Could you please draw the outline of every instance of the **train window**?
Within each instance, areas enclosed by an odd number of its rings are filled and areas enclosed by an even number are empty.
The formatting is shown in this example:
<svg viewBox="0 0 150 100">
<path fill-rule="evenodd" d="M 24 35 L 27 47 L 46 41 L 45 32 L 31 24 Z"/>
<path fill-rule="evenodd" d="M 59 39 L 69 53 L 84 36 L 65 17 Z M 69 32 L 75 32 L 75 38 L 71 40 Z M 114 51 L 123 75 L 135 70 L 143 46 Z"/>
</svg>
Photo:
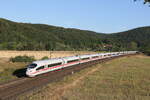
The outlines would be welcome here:
<svg viewBox="0 0 150 100">
<path fill-rule="evenodd" d="M 37 70 L 45 69 L 44 68 L 44 66 L 41 66 L 36 69 Z"/>
<path fill-rule="evenodd" d="M 91 57 L 94 58 L 98 58 L 100 56 L 93 56 L 95 57 Z"/>
<path fill-rule="evenodd" d="M 82 58 L 82 60 L 86 60 L 90 58 Z"/>
<path fill-rule="evenodd" d="M 63 63 L 59 62 L 61 63 L 57 63 L 48 65 L 48 67 L 51 67 L 61 65 Z"/>
<path fill-rule="evenodd" d="M 74 59 L 76 60 L 71 60 L 67 62 L 69 63 L 79 61 L 79 59 Z"/>
<path fill-rule="evenodd" d="M 34 64 L 30 64 L 29 67 L 30 68 L 34 68 L 38 65 L 36 64 L 32 63 Z"/>
</svg>

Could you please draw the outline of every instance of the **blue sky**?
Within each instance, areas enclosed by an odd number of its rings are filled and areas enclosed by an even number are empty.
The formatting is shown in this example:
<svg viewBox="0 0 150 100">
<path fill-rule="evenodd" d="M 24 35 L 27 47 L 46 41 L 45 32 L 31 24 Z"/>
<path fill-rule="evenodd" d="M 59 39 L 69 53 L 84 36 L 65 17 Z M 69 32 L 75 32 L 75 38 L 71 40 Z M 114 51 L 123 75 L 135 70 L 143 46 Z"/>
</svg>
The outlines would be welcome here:
<svg viewBox="0 0 150 100">
<path fill-rule="evenodd" d="M 142 1 L 136 2 L 136 3 L 131 0 L 0 0 L 0 17 L 19 22 L 36 23 L 48 24 L 51 25 L 60 26 L 68 28 L 76 28 L 86 30 L 90 30 L 98 32 L 107 33 L 118 32 L 123 31 L 134 28 L 144 26 L 150 26 L 150 7 L 147 6 L 142 4 Z"/>
</svg>

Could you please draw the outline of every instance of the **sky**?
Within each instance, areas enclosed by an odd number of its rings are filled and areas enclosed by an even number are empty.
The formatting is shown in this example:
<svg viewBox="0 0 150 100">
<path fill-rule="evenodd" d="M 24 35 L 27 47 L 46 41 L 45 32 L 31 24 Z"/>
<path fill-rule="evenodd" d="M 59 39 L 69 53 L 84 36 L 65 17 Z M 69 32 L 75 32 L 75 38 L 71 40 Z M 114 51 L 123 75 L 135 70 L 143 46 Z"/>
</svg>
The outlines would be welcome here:
<svg viewBox="0 0 150 100">
<path fill-rule="evenodd" d="M 138 2 L 133 2 L 133 0 L 0 0 L 0 18 L 4 18 L 10 20 L 18 22 L 31 23 L 49 24 L 50 25 L 59 26 L 67 28 L 76 28 L 85 30 L 89 30 L 102 33 L 111 33 L 125 31 L 134 28 L 146 26 L 150 26 L 150 7 L 143 5 L 142 0 Z"/>
</svg>

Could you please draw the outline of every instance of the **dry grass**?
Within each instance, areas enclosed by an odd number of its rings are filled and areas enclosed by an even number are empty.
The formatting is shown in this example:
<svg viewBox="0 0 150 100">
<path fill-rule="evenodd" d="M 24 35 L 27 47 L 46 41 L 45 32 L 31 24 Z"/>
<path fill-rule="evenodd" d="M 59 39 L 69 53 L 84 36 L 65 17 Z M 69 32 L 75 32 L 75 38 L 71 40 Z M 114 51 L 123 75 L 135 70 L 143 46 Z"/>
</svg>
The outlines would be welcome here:
<svg viewBox="0 0 150 100">
<path fill-rule="evenodd" d="M 21 96 L 20 99 L 23 100 L 75 100 L 150 100 L 150 57 L 145 56 L 141 55 L 136 55 L 138 56 L 126 57 L 125 57 L 113 60 L 106 63 L 91 67 L 74 74 L 75 75 L 65 77 L 64 79 L 58 82 L 55 82 L 50 84 L 39 91 L 37 92 L 31 93 L 25 96 Z"/>
<path fill-rule="evenodd" d="M 29 56 L 33 56 L 37 59 L 41 59 L 42 57 L 46 56 L 50 58 L 51 57 L 52 58 L 61 57 L 70 56 L 82 54 L 89 54 L 94 53 L 96 52 L 84 51 L 0 51 L 0 58 L 9 58 L 17 56 L 21 56 L 25 55 Z"/>
<path fill-rule="evenodd" d="M 7 61 L 2 61 L 1 59 L 0 64 L 0 83 L 4 82 L 17 78 L 15 75 L 12 74 L 18 69 L 24 68 L 27 64 L 25 63 L 14 63 Z"/>
</svg>

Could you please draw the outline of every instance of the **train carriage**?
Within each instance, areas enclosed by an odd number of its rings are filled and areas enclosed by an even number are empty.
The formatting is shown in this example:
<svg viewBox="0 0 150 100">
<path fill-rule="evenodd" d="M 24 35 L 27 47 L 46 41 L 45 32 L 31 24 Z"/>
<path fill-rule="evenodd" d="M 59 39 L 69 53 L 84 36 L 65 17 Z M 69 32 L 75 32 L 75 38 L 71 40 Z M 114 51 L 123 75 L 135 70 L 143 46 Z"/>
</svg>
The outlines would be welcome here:
<svg viewBox="0 0 150 100">
<path fill-rule="evenodd" d="M 31 64 L 27 67 L 26 74 L 27 76 L 32 77 L 36 76 L 37 75 L 45 73 L 56 70 L 71 66 L 80 64 L 81 63 L 86 63 L 91 61 L 95 61 L 101 59 L 117 56 L 125 55 L 130 54 L 134 54 L 138 52 L 136 51 L 127 51 L 123 52 L 115 52 L 105 53 L 101 53 L 86 55 L 68 56 L 70 57 L 57 58 L 45 60 L 41 60 L 32 62 L 32 64 Z"/>
<path fill-rule="evenodd" d="M 80 63 L 80 57 L 78 56 L 71 56 L 62 58 L 65 62 L 64 67 L 66 67 L 76 65 Z"/>
<path fill-rule="evenodd" d="M 91 55 L 81 55 L 80 58 L 80 63 L 85 63 L 90 61 L 91 59 Z"/>
<path fill-rule="evenodd" d="M 63 68 L 64 67 L 63 64 L 66 63 L 62 60 L 64 59 L 58 58 L 56 59 L 51 59 L 45 60 L 35 61 L 31 64 L 28 66 L 26 73 L 28 76 L 33 77 L 39 74 L 45 73 L 51 71 Z"/>
</svg>

